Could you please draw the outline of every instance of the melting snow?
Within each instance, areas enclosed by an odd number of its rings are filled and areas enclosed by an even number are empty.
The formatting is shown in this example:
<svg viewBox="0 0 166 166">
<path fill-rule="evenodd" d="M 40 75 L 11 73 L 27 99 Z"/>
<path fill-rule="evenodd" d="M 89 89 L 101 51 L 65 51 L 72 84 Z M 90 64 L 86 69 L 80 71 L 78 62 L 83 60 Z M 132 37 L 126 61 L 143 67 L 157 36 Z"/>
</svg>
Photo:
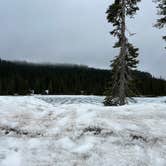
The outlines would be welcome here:
<svg viewBox="0 0 166 166">
<path fill-rule="evenodd" d="M 119 107 L 104 107 L 102 104 L 103 98 L 95 96 L 28 96 L 26 97 L 0 97 L 0 166 L 93 166 L 166 166 L 166 97 L 152 98 L 137 98 L 138 103 L 128 105 Z"/>
</svg>

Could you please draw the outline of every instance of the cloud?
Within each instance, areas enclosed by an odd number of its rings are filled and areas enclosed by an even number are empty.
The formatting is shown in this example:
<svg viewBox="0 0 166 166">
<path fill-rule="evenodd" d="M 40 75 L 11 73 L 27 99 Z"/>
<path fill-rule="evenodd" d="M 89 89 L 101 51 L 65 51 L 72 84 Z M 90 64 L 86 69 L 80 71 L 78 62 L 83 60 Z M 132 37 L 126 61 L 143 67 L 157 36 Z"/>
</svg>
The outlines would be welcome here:
<svg viewBox="0 0 166 166">
<path fill-rule="evenodd" d="M 1 58 L 13 60 L 24 60 L 36 62 L 67 63 L 74 63 L 83 64 L 95 67 L 105 68 L 109 68 L 109 61 L 117 54 L 117 50 L 112 48 L 115 39 L 108 34 L 112 27 L 107 21 L 105 17 L 105 12 L 110 2 L 109 0 L 104 1 L 96 0 L 83 0 L 85 1 L 77 0 L 68 1 L 64 0 L 30 0 L 26 1 L 18 0 L 13 1 L 9 0 L 2 0 L 0 3 L 0 26 L 1 24 L 0 33 L 0 48 Z M 164 43 L 161 38 L 164 31 L 153 28 L 152 26 L 156 18 L 156 12 L 155 5 L 150 1 L 143 1 L 140 5 L 141 10 L 138 13 L 135 19 L 128 20 L 128 29 L 132 32 L 136 32 L 136 35 L 130 39 L 134 42 L 134 44 L 140 48 L 140 60 L 139 69 L 151 72 L 154 75 L 166 77 L 165 66 L 166 59 L 164 47 Z"/>
</svg>

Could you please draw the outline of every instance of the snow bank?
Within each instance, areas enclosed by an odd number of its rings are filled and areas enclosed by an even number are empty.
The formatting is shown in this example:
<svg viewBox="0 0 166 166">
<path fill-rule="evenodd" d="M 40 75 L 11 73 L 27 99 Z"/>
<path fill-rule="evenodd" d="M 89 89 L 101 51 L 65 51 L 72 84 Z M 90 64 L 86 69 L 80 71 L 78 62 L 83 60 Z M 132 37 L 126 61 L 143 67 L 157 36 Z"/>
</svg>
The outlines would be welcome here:
<svg viewBox="0 0 166 166">
<path fill-rule="evenodd" d="M 120 107 L 103 107 L 102 102 L 103 97 L 89 96 L 76 96 L 32 96 L 28 97 L 0 97 L 0 166 L 93 166 L 162 166 L 166 166 L 166 97 L 156 98 L 137 98 L 138 103 Z"/>
</svg>

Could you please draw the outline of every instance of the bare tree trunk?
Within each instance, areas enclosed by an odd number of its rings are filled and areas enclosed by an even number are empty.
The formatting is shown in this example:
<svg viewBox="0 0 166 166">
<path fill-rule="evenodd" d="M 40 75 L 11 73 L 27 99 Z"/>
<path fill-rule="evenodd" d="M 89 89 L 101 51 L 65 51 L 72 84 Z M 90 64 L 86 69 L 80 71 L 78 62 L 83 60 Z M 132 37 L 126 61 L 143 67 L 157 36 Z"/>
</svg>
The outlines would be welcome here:
<svg viewBox="0 0 166 166">
<path fill-rule="evenodd" d="M 125 61 L 126 53 L 126 40 L 125 31 L 126 27 L 125 16 L 126 12 L 125 14 L 125 7 L 126 3 L 124 2 L 127 0 L 122 0 L 122 18 L 121 33 L 121 43 L 120 58 L 121 67 L 120 76 L 120 80 L 119 85 L 120 83 L 119 92 L 119 99 L 120 103 L 118 104 L 123 105 L 125 104 L 126 95 L 125 90 L 126 79 L 125 76 L 126 70 L 125 72 L 126 66 L 125 68 L 126 64 L 126 59 Z"/>
</svg>

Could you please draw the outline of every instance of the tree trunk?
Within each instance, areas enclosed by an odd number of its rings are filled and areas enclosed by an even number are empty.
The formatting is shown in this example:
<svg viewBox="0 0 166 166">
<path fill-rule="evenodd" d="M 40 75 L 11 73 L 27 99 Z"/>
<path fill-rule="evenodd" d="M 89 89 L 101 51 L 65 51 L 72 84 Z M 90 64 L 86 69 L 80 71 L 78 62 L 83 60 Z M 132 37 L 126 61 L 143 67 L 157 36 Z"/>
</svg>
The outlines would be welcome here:
<svg viewBox="0 0 166 166">
<path fill-rule="evenodd" d="M 126 95 L 125 90 L 126 79 L 125 76 L 126 70 L 125 72 L 126 67 L 126 63 L 125 59 L 126 55 L 126 40 L 125 31 L 126 27 L 125 16 L 126 12 L 125 14 L 126 10 L 125 12 L 125 4 L 126 6 L 125 0 L 122 0 L 122 17 L 121 32 L 121 43 L 120 58 L 121 65 L 120 68 L 121 66 L 120 76 L 120 80 L 119 85 L 120 83 L 119 92 L 119 99 L 120 103 L 118 104 L 123 105 L 125 104 Z"/>
</svg>

